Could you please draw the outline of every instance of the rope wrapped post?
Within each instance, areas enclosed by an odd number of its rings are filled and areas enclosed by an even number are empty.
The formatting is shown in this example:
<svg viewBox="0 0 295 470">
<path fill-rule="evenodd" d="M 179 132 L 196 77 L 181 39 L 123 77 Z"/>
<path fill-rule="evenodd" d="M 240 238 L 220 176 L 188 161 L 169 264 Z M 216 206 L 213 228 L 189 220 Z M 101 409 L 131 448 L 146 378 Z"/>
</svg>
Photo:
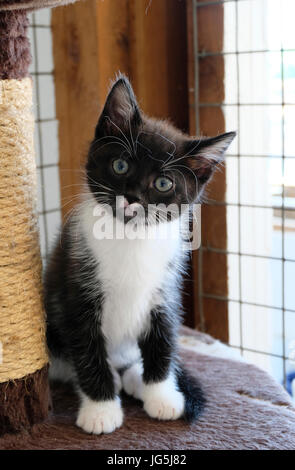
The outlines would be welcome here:
<svg viewBox="0 0 295 470">
<path fill-rule="evenodd" d="M 28 21 L 26 12 L 40 8 L 57 6 L 73 2 L 76 0 L 0 0 L 0 196 L 0 435 L 6 432 L 17 432 L 45 419 L 48 413 L 48 362 L 45 337 L 45 320 L 42 296 L 41 271 L 41 263 L 37 217 L 36 192 L 36 170 L 33 146 L 32 83 L 28 70 L 31 58 L 27 31 Z"/>
<path fill-rule="evenodd" d="M 47 377 L 48 363 L 45 338 L 45 321 L 42 297 L 41 266 L 36 198 L 36 170 L 33 141 L 34 120 L 31 109 L 32 105 L 32 81 L 28 74 L 30 59 L 30 46 L 26 34 L 28 22 L 25 10 L 0 11 L 0 194 L 0 434 L 18 431 L 46 418 L 48 411 L 48 381 Z"/>
</svg>

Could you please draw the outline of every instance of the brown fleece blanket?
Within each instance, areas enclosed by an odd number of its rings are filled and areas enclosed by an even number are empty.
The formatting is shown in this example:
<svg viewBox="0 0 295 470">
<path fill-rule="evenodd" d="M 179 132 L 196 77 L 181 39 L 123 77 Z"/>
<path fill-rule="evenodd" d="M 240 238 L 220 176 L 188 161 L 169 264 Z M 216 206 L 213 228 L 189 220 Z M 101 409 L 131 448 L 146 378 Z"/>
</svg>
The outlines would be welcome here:
<svg viewBox="0 0 295 470">
<path fill-rule="evenodd" d="M 233 360 L 219 358 L 182 350 L 182 359 L 191 373 L 197 376 L 203 388 L 207 401 L 203 414 L 196 423 L 189 425 L 181 420 L 170 422 L 160 422 L 149 418 L 142 409 L 141 403 L 127 397 L 123 399 L 125 418 L 123 426 L 112 434 L 98 436 L 85 434 L 74 425 L 78 403 L 77 398 L 70 388 L 56 383 L 52 391 L 53 408 L 48 422 L 33 427 L 31 431 L 15 435 L 6 435 L 0 439 L 0 449 L 113 449 L 117 450 L 130 449 L 178 450 L 193 449 L 295 449 L 295 409 L 292 405 L 286 392 L 266 373 L 252 365 Z M 207 343 L 213 342 L 211 338 L 186 329 L 186 331 Z"/>
</svg>

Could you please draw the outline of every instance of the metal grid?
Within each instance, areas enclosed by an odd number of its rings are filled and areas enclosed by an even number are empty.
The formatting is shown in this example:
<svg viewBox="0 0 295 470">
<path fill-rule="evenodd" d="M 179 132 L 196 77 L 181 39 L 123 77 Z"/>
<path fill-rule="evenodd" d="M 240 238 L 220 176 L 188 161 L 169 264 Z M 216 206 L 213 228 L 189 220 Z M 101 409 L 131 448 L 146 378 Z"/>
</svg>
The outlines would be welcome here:
<svg viewBox="0 0 295 470">
<path fill-rule="evenodd" d="M 286 203 L 284 179 L 281 185 L 281 203 L 267 205 L 257 202 L 246 204 L 241 197 L 241 166 L 244 159 L 252 158 L 254 163 L 259 158 L 280 160 L 282 175 L 285 175 L 286 160 L 294 158 L 295 153 L 286 155 L 285 146 L 285 135 L 286 131 L 284 113 L 286 106 L 295 106 L 294 102 L 285 101 L 284 53 L 295 51 L 295 39 L 293 48 L 284 48 L 282 43 L 279 48 L 267 49 L 257 49 L 239 50 L 239 8 L 242 3 L 249 3 L 250 0 L 235 0 L 201 1 L 193 0 L 194 14 L 193 20 L 194 32 L 195 70 L 195 77 L 196 83 L 195 90 L 196 128 L 197 134 L 200 134 L 200 107 L 219 107 L 225 110 L 230 107 L 235 110 L 238 134 L 235 153 L 228 157 L 236 162 L 237 170 L 237 180 L 226 184 L 237 184 L 237 199 L 233 202 L 214 202 L 215 205 L 223 205 L 237 209 L 237 246 L 235 250 L 206 247 L 201 246 L 198 260 L 199 278 L 199 303 L 201 319 L 204 325 L 203 298 L 207 298 L 226 301 L 234 304 L 238 309 L 238 317 L 237 326 L 239 337 L 238 344 L 230 344 L 231 347 L 239 349 L 242 355 L 254 353 L 251 361 L 255 362 L 257 354 L 280 359 L 282 363 L 282 383 L 286 386 L 286 368 L 290 355 L 286 347 L 286 314 L 295 315 L 295 309 L 285 305 L 285 295 L 286 281 L 290 282 L 290 274 L 286 275 L 286 263 L 291 263 L 295 270 L 295 257 L 287 257 L 285 250 L 285 224 L 286 214 L 295 214 L 295 207 Z M 280 71 L 281 93 L 279 102 L 242 102 L 241 97 L 241 86 L 240 65 L 241 57 L 246 54 L 257 57 L 258 54 L 271 54 L 276 53 L 280 55 Z M 258 106 L 267 109 L 271 106 L 276 108 L 280 115 L 281 153 L 267 154 L 260 153 L 247 155 L 241 151 L 241 113 L 246 106 L 254 113 Z M 241 223 L 241 212 L 245 207 L 251 211 L 258 210 L 279 210 L 281 217 L 281 241 L 280 256 L 247 252 L 242 249 L 243 233 Z M 199 101 L 199 62 L 201 58 L 223 56 L 225 61 L 227 57 L 234 57 L 236 64 L 235 78 L 237 91 L 236 101 L 209 103 Z M 219 4 L 231 5 L 233 13 L 235 44 L 234 50 L 220 52 L 200 50 L 198 45 L 197 16 L 202 8 L 213 8 Z M 271 304 L 248 301 L 243 298 L 242 285 L 243 278 L 242 265 L 244 259 L 263 260 L 270 262 L 277 262 L 281 263 L 280 272 L 281 294 L 280 304 Z M 202 255 L 205 250 L 237 257 L 238 261 L 237 266 L 238 281 L 237 296 L 234 298 L 216 295 L 204 292 L 202 284 Z M 268 309 L 269 315 L 271 310 L 281 316 L 280 335 L 281 348 L 280 352 L 250 347 L 244 344 L 243 319 L 243 308 L 248 307 L 258 309 Z M 251 0 L 257 4 L 263 0 Z M 228 25 L 224 24 L 225 32 Z M 231 127 L 225 130 L 233 130 Z M 225 82 L 229 78 L 225 77 Z M 295 339 L 295 330 L 293 338 Z"/>
<path fill-rule="evenodd" d="M 58 163 L 59 159 L 58 150 L 58 125 L 55 113 L 55 102 L 51 34 L 51 9 L 45 9 L 29 15 L 29 36 L 31 45 L 32 57 L 32 63 L 30 69 L 30 73 L 33 79 L 34 85 L 34 92 L 35 138 L 35 147 L 37 168 L 38 184 L 38 207 L 40 231 L 41 254 L 44 262 L 46 261 L 54 236 L 61 221 L 59 178 Z"/>
</svg>

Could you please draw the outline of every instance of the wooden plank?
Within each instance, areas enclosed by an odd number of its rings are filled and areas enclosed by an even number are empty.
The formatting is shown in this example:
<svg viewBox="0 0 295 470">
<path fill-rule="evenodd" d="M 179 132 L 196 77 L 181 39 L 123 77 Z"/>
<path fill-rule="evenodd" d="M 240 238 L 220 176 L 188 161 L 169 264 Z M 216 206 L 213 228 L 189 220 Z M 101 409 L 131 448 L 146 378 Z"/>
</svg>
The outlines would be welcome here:
<svg viewBox="0 0 295 470">
<path fill-rule="evenodd" d="M 116 74 L 119 72 L 125 73 L 128 77 L 130 75 L 129 52 L 130 41 L 129 38 L 129 0 L 120 0 L 119 15 L 118 12 L 118 0 L 114 0 L 100 1 L 95 1 L 96 9 L 96 33 L 97 49 L 99 82 L 99 95 L 101 107 L 103 105 L 110 85 L 110 81 L 114 79 Z"/>
<path fill-rule="evenodd" d="M 72 209 L 75 196 L 80 191 L 82 160 L 87 150 L 87 144 L 91 139 L 99 108 L 99 99 L 98 86 L 99 78 L 97 62 L 96 23 L 96 12 L 95 1 L 81 2 L 65 7 L 61 7 L 53 10 L 52 17 L 54 68 L 56 103 L 56 113 L 59 124 L 60 181 L 61 185 L 62 207 L 63 217 Z M 94 34 L 85 35 L 85 24 L 90 32 L 94 30 Z"/>
<path fill-rule="evenodd" d="M 205 327 L 206 331 L 219 340 L 224 342 L 228 342 L 228 329 L 224 327 L 228 322 L 228 310 L 227 301 L 212 299 L 208 298 L 204 298 L 203 303 L 204 311 L 210 312 L 210 315 L 207 315 L 205 319 Z"/>
<path fill-rule="evenodd" d="M 197 23 L 198 39 L 198 52 L 222 52 L 223 48 L 224 23 L 223 9 L 224 9 L 223 5 L 222 0 L 220 4 L 216 4 L 203 6 L 198 7 Z"/>
<path fill-rule="evenodd" d="M 228 341 L 228 319 L 227 302 L 208 299 L 204 295 L 220 295 L 226 297 L 228 292 L 227 279 L 227 256 L 223 254 L 211 253 L 207 248 L 217 248 L 226 249 L 227 243 L 226 228 L 226 206 L 212 205 L 212 201 L 225 202 L 226 190 L 226 177 L 224 169 L 215 175 L 214 179 L 208 188 L 207 195 L 211 205 L 204 205 L 202 209 L 202 252 L 193 252 L 193 264 L 195 319 L 196 325 L 202 326 L 207 332 L 224 341 Z M 196 94 L 201 104 L 220 103 L 224 101 L 224 60 L 222 56 L 207 57 L 200 59 L 197 68 L 199 77 L 195 76 L 195 58 L 193 46 L 193 38 L 194 32 L 193 23 L 194 19 L 193 2 L 188 0 L 188 49 L 189 53 L 188 68 L 190 99 L 190 131 L 194 134 L 196 126 Z M 198 52 L 221 52 L 223 47 L 223 3 L 213 5 L 199 6 L 195 20 L 197 24 L 197 34 Z M 225 131 L 225 121 L 221 107 L 199 107 L 199 128 L 201 135 L 215 135 Z M 198 83 L 198 90 L 195 89 L 195 83 Z"/>
<path fill-rule="evenodd" d="M 192 0 L 187 0 L 187 70 L 188 92 L 188 100 L 189 108 L 188 112 L 189 120 L 189 130 L 190 134 L 195 135 L 197 134 L 196 109 L 196 98 L 198 98 L 198 90 L 196 89 L 195 70 L 196 63 L 194 43 L 194 34 L 197 34 L 194 31 L 194 21 L 193 16 L 194 12 Z"/>
<path fill-rule="evenodd" d="M 183 129 L 188 130 L 187 83 L 187 63 L 186 52 L 187 48 L 186 37 L 186 4 L 177 0 L 158 0 L 151 3 L 148 9 L 146 0 L 129 0 L 130 14 L 130 71 L 132 82 L 141 105 L 146 113 L 159 118 L 169 118 L 178 126 Z"/>
</svg>

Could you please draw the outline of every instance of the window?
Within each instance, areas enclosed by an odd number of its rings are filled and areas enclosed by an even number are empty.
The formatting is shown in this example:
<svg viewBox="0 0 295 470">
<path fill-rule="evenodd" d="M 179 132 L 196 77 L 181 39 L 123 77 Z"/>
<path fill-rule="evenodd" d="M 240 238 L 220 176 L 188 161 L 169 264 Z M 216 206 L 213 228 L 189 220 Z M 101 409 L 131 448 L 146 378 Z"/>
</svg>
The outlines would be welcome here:
<svg viewBox="0 0 295 470">
<path fill-rule="evenodd" d="M 223 33 L 222 47 L 215 50 L 198 49 L 199 70 L 206 59 L 210 59 L 213 75 L 217 69 L 213 64 L 223 59 L 225 77 L 216 75 L 216 102 L 206 98 L 206 93 L 201 93 L 197 113 L 203 107 L 222 107 L 226 130 L 238 130 L 238 137 L 229 150 L 226 163 L 226 195 L 227 241 L 229 345 L 240 349 L 245 358 L 267 370 L 280 382 L 287 386 L 295 370 L 294 354 L 295 344 L 295 143 L 294 135 L 295 106 L 295 41 L 293 20 L 295 13 L 295 2 L 290 0 L 229 0 L 223 2 L 211 1 L 195 3 L 197 15 L 203 15 L 205 9 L 216 10 L 216 15 L 223 14 Z"/>
</svg>

